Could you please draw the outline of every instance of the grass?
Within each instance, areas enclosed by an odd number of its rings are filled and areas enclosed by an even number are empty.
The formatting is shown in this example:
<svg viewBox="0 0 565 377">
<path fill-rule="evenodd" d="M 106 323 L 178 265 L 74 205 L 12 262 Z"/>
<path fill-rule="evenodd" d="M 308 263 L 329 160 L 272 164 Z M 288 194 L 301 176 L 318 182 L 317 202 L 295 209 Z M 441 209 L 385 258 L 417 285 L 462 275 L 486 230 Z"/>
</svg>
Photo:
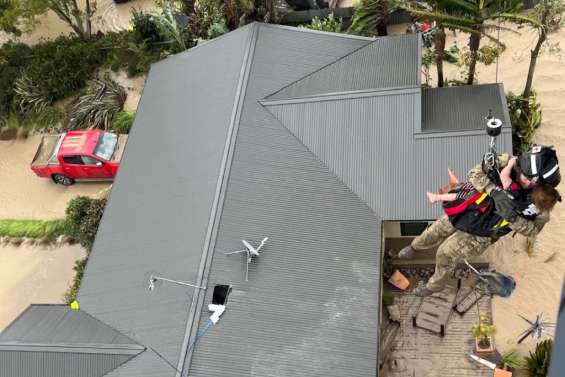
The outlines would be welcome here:
<svg viewBox="0 0 565 377">
<path fill-rule="evenodd" d="M 0 237 L 4 236 L 9 237 L 49 238 L 51 239 L 63 235 L 68 234 L 68 226 L 65 220 L 50 220 L 46 221 L 40 220 L 4 220 L 0 220 Z"/>
</svg>

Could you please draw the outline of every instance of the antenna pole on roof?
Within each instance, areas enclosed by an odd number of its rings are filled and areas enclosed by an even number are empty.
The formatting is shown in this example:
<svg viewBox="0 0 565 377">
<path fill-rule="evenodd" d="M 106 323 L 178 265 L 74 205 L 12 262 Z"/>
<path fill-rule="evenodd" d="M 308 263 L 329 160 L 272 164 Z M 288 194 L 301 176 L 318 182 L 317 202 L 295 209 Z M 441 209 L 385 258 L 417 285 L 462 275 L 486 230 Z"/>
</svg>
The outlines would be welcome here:
<svg viewBox="0 0 565 377">
<path fill-rule="evenodd" d="M 164 281 L 179 285 L 187 286 L 199 289 L 204 289 L 205 291 L 206 287 L 204 286 L 199 286 L 188 283 L 183 281 L 179 281 L 162 277 L 154 275 L 151 275 L 149 279 L 149 290 L 151 291 L 155 289 L 155 282 L 160 281 Z"/>
</svg>

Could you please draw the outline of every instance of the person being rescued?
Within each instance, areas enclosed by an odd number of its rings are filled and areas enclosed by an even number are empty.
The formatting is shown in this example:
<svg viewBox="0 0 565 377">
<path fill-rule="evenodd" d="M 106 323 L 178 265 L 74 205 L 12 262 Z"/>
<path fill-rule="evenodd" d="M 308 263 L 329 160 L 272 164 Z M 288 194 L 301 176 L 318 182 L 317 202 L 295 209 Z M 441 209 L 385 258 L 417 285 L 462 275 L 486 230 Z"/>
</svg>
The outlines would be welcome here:
<svg viewBox="0 0 565 377">
<path fill-rule="evenodd" d="M 555 187 L 561 182 L 557 156 L 551 147 L 535 146 L 517 158 L 505 154 L 497 156 L 501 187 L 492 182 L 482 164 L 477 165 L 468 172 L 468 182 L 460 183 L 457 177 L 449 170 L 449 185 L 436 194 L 427 193 L 430 202 L 442 201 L 445 214 L 437 220 L 398 254 L 398 258 L 412 258 L 416 252 L 437 247 L 435 272 L 426 285 L 415 289 L 414 294 L 421 297 L 443 290 L 448 280 L 452 275 L 458 263 L 482 254 L 486 249 L 504 235 L 514 231 L 533 240 L 549 220 L 549 214 L 556 202 L 562 200 Z"/>
</svg>

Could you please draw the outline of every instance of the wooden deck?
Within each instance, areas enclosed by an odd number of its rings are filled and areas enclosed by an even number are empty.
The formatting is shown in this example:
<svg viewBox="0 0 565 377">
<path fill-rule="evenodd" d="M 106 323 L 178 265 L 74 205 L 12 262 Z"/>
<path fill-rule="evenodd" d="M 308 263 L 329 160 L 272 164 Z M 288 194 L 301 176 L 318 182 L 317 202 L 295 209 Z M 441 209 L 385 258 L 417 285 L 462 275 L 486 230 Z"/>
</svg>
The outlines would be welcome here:
<svg viewBox="0 0 565 377">
<path fill-rule="evenodd" d="M 473 350 L 474 339 L 471 334 L 471 326 L 478 321 L 477 308 L 472 308 L 463 317 L 456 313 L 452 313 L 443 338 L 432 332 L 412 326 L 412 316 L 416 313 L 421 299 L 414 296 L 409 293 L 398 293 L 396 302 L 401 308 L 401 326 L 392 348 L 389 360 L 379 375 L 383 377 L 492 377 L 494 371 L 473 362 L 466 355 Z M 479 302 L 480 313 L 492 314 L 490 297 L 482 297 Z"/>
</svg>

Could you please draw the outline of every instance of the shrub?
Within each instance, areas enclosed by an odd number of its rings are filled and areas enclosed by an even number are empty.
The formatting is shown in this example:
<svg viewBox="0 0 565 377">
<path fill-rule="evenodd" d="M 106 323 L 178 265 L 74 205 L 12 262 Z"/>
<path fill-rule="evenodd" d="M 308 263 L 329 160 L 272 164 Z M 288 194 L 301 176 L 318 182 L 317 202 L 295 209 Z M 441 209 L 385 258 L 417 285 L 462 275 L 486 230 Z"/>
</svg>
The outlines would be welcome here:
<svg viewBox="0 0 565 377">
<path fill-rule="evenodd" d="M 506 370 L 510 368 L 514 370 L 521 368 L 523 364 L 523 360 L 521 355 L 519 354 L 518 350 L 513 348 L 507 351 L 502 354 L 500 363 L 502 367 Z"/>
<path fill-rule="evenodd" d="M 73 282 L 63 297 L 65 303 L 68 304 L 76 300 L 76 299 L 81 283 L 88 258 L 76 261 L 73 270 L 75 271 L 75 275 L 73 279 Z"/>
<path fill-rule="evenodd" d="M 37 220 L 0 220 L 0 236 L 15 237 L 24 237 L 37 238 L 46 237 L 55 238 L 61 235 L 65 235 L 69 232 L 69 228 L 65 220 L 51 220 L 47 221 Z"/>
<path fill-rule="evenodd" d="M 11 140 L 16 138 L 18 133 L 18 129 L 13 127 L 7 126 L 5 126 L 0 128 L 0 140 Z"/>
<path fill-rule="evenodd" d="M 14 90 L 16 94 L 15 99 L 21 113 L 26 113 L 30 112 L 34 113 L 38 113 L 44 110 L 52 101 L 46 89 L 43 88 L 36 83 L 32 81 L 30 77 L 24 72 L 15 82 Z"/>
<path fill-rule="evenodd" d="M 135 115 L 133 112 L 127 112 L 123 111 L 116 114 L 113 119 L 110 129 L 116 133 L 121 134 L 128 134 L 134 121 Z"/>
<path fill-rule="evenodd" d="M 166 38 L 160 34 L 158 26 L 150 13 L 134 10 L 133 8 L 132 13 L 133 35 L 135 40 L 138 44 L 141 43 L 154 43 L 166 41 Z"/>
<path fill-rule="evenodd" d="M 8 42 L 0 46 L 0 119 L 6 117 L 10 112 L 14 110 L 13 106 L 15 93 L 13 89 L 15 84 L 15 80 L 20 76 L 21 70 L 27 66 L 32 49 L 27 44 Z"/>
<path fill-rule="evenodd" d="M 218 36 L 218 31 L 228 31 L 224 5 L 218 0 L 197 0 L 194 9 L 194 13 L 189 16 L 189 28 L 190 34 L 193 38 L 205 40 L 213 38 Z"/>
<path fill-rule="evenodd" d="M 526 98 L 509 92 L 507 95 L 507 101 L 511 123 L 512 125 L 514 154 L 518 154 L 530 147 L 532 138 L 535 131 L 541 124 L 542 118 L 541 104 L 537 102 L 537 96 L 535 92 L 531 92 L 530 96 Z"/>
<path fill-rule="evenodd" d="M 60 37 L 52 41 L 38 44 L 33 47 L 32 59 L 24 70 L 26 79 L 39 89 L 51 102 L 66 98 L 85 86 L 88 80 L 93 77 L 95 70 L 104 61 L 104 52 L 98 49 L 94 42 L 78 38 Z"/>
<path fill-rule="evenodd" d="M 81 96 L 73 107 L 70 112 L 70 129 L 97 128 L 108 129 L 115 114 L 121 111 L 127 96 L 125 89 L 115 82 L 106 77 L 104 80 L 96 79 L 93 83 L 87 90 L 85 95 Z"/>
<path fill-rule="evenodd" d="M 551 339 L 547 339 L 537 344 L 534 353 L 530 352 L 529 355 L 525 359 L 525 365 L 528 377 L 545 377 L 548 375 L 550 359 L 553 345 L 553 341 Z"/>
<path fill-rule="evenodd" d="M 69 234 L 81 244 L 88 252 L 91 250 L 96 234 L 106 203 L 106 199 L 94 199 L 82 196 L 78 196 L 70 201 L 66 209 L 66 218 Z"/>
<path fill-rule="evenodd" d="M 305 25 L 300 26 L 309 29 L 322 31 L 329 32 L 334 32 L 338 33 L 341 32 L 343 20 L 341 18 L 337 20 L 332 12 L 325 18 L 321 19 L 315 16 L 310 23 Z"/>
<path fill-rule="evenodd" d="M 167 57 L 170 53 L 166 44 L 149 46 L 146 42 L 138 42 L 134 32 L 123 31 L 118 33 L 109 33 L 102 37 L 98 42 L 99 48 L 107 52 L 105 57 L 104 66 L 114 71 L 125 69 L 129 77 L 131 77 L 148 72 L 151 65 L 156 62 Z"/>
</svg>

